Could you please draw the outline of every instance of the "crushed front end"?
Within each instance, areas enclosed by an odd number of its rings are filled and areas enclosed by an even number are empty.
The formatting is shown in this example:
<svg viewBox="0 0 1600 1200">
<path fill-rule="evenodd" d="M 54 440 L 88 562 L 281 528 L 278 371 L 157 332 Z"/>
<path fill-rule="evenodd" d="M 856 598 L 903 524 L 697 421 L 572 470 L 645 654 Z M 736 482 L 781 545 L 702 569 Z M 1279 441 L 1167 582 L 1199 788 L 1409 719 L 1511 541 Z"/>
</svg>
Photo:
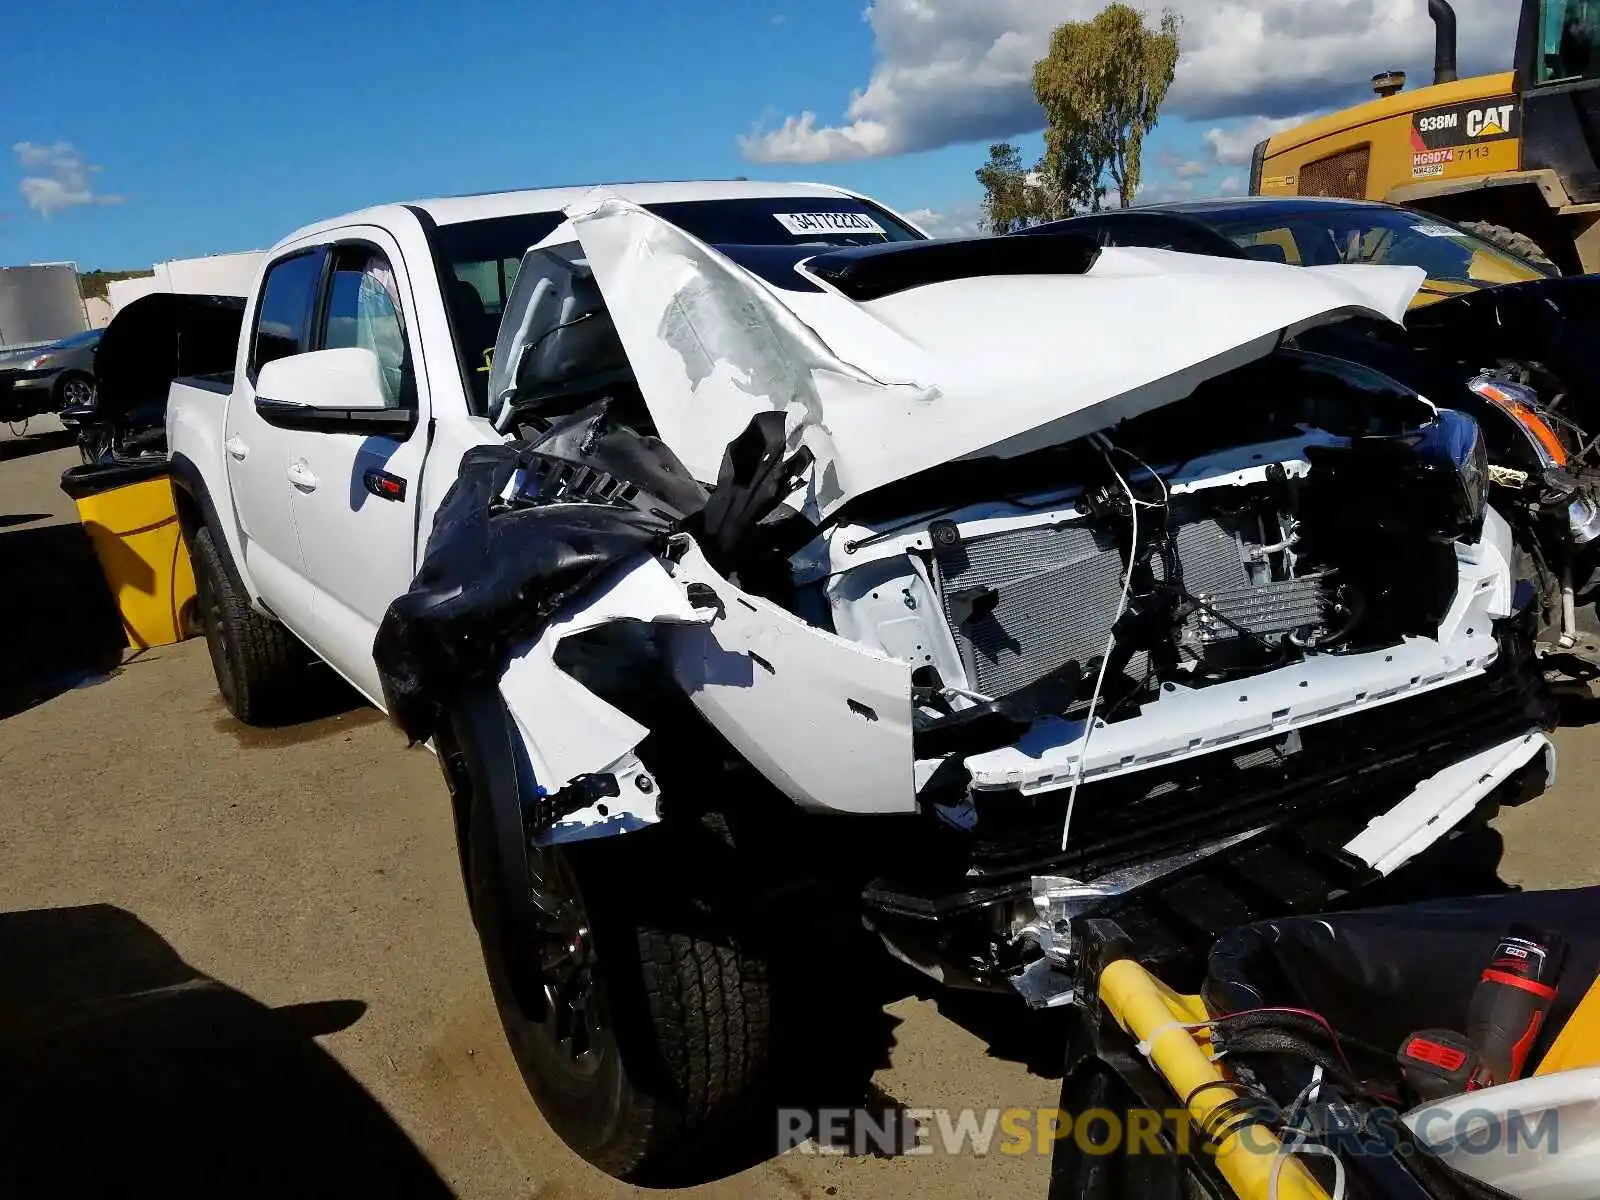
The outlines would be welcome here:
<svg viewBox="0 0 1600 1200">
<path fill-rule="evenodd" d="M 1063 244 L 922 244 L 840 255 L 708 247 L 642 210 L 602 197 L 523 261 L 491 387 L 517 441 L 473 454 L 440 514 L 417 586 L 392 609 L 377 647 L 392 708 L 415 737 L 427 737 L 465 678 L 494 677 L 516 735 L 519 809 L 502 815 L 533 846 L 602 839 L 708 818 L 734 842 L 767 899 L 820 878 L 903 960 L 946 982 L 1019 988 L 1040 1004 L 1071 995 L 1071 920 L 1105 908 L 1171 960 L 1217 929 L 1259 916 L 1320 908 L 1393 873 L 1501 805 L 1537 795 L 1554 769 L 1529 605 L 1508 523 L 1489 506 L 1489 463 L 1479 426 L 1364 367 L 1284 347 L 1288 330 L 1350 312 L 1397 318 L 1420 274 L 1301 270 Z M 558 391 L 553 364 L 591 380 L 590 359 L 610 364 L 602 392 Z M 1209 296 L 1216 316 L 1185 327 L 1151 308 L 1194 311 Z"/>
</svg>

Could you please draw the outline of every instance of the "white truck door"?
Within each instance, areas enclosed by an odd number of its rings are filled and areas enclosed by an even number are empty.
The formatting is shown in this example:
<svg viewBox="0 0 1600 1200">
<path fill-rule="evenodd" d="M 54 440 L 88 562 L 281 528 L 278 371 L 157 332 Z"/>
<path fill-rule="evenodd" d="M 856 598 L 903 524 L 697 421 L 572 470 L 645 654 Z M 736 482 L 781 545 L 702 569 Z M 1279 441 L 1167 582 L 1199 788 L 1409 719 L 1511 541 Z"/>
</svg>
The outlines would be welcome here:
<svg viewBox="0 0 1600 1200">
<path fill-rule="evenodd" d="M 362 228 L 335 242 L 313 345 L 318 349 L 361 347 L 378 356 L 388 406 L 411 414 L 410 433 L 369 433 L 320 430 L 295 433 L 294 459 L 301 476 L 291 487 L 306 575 L 315 593 L 313 648 L 368 696 L 380 700 L 381 687 L 371 651 L 377 627 L 391 602 L 408 589 L 414 574 L 417 533 L 417 499 L 427 444 L 428 403 L 426 373 L 418 360 L 413 294 L 398 246 L 381 230 Z"/>
<path fill-rule="evenodd" d="M 270 361 L 309 350 L 317 299 L 326 255 L 325 248 L 315 247 L 283 255 L 268 267 L 251 318 L 246 352 L 226 411 L 224 457 L 232 499 L 242 535 L 244 565 L 264 601 L 299 637 L 309 638 L 314 621 L 311 587 L 307 584 L 291 502 L 293 487 L 289 477 L 295 433 L 268 424 L 255 409 L 255 384 L 260 368 Z"/>
</svg>

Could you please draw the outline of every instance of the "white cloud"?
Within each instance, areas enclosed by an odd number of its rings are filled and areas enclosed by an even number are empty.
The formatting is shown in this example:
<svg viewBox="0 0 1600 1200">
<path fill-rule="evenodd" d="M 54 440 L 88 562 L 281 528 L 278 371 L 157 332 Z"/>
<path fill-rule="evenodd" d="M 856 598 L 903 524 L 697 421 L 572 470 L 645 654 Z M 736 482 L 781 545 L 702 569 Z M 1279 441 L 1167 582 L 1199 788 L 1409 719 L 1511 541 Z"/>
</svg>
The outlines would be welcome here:
<svg viewBox="0 0 1600 1200">
<path fill-rule="evenodd" d="M 934 238 L 966 238 L 987 236 L 989 232 L 984 225 L 984 216 L 981 205 L 976 202 L 961 202 L 939 210 L 928 208 L 918 209 L 904 214 L 914 223 Z"/>
<path fill-rule="evenodd" d="M 762 162 L 817 162 L 904 154 L 961 142 L 1008 137 L 1039 129 L 1044 123 L 1030 86 L 1033 64 L 1047 50 L 1050 34 L 1063 20 L 1088 18 L 1103 7 L 1104 0 L 873 0 L 865 15 L 873 31 L 876 59 L 869 81 L 848 100 L 844 122 L 829 124 L 812 110 L 740 139 L 745 157 Z M 1369 77 L 1380 69 L 1405 68 L 1420 82 L 1428 78 L 1434 36 L 1424 0 L 1171 0 L 1184 22 L 1184 52 L 1166 112 L 1200 122 L 1245 117 L 1281 118 L 1360 100 Z M 1517 7 L 1502 0 L 1455 0 L 1460 20 L 1462 74 L 1508 67 Z"/>
<path fill-rule="evenodd" d="M 1239 195 L 1244 193 L 1246 185 L 1245 178 L 1236 172 L 1225 176 L 1217 186 L 1215 194 L 1221 196 Z"/>
<path fill-rule="evenodd" d="M 1193 179 L 1207 174 L 1211 168 L 1209 164 L 1195 160 L 1176 162 L 1172 168 L 1173 174 L 1181 179 Z"/>
<path fill-rule="evenodd" d="M 101 168 L 85 161 L 72 144 L 65 142 L 46 144 L 23 141 L 12 146 L 20 170 L 25 173 L 18 187 L 27 204 L 36 212 L 46 217 L 64 209 L 88 205 L 122 203 L 122 196 L 94 192 L 90 176 Z"/>
<path fill-rule="evenodd" d="M 1196 181 L 1192 178 L 1171 178 L 1154 180 L 1141 185 L 1135 197 L 1135 203 L 1141 206 L 1191 198 L 1196 193 Z"/>
<path fill-rule="evenodd" d="M 1211 150 L 1217 162 L 1223 165 L 1244 165 L 1251 161 L 1254 148 L 1260 141 L 1303 122 L 1310 114 L 1279 118 L 1253 116 L 1223 127 L 1212 127 L 1203 136 L 1203 140 Z"/>
</svg>

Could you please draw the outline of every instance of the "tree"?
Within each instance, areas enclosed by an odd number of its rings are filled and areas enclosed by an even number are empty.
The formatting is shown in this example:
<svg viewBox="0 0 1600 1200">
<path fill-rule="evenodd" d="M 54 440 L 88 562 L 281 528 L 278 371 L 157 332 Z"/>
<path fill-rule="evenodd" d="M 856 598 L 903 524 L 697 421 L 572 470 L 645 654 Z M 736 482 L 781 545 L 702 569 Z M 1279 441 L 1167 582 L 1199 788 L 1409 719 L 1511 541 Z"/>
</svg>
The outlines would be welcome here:
<svg viewBox="0 0 1600 1200">
<path fill-rule="evenodd" d="M 1030 170 L 1023 169 L 1020 149 L 1009 143 L 991 144 L 989 161 L 974 173 L 985 192 L 983 203 L 986 225 L 993 234 L 1006 234 L 1039 222 L 1059 219 L 1072 213 L 1071 195 L 1058 175 L 1049 170 L 1043 159 Z"/>
<path fill-rule="evenodd" d="M 1054 31 L 1048 55 L 1035 65 L 1034 91 L 1048 119 L 1043 173 L 1063 183 L 1069 203 L 1098 210 L 1105 192 L 1115 190 L 1122 208 L 1132 203 L 1140 184 L 1140 157 L 1145 134 L 1156 126 L 1159 110 L 1173 79 L 1179 55 L 1179 18 L 1169 10 L 1163 13 L 1156 29 L 1147 28 L 1143 14 L 1117 1 L 1089 21 L 1065 23 Z"/>
<path fill-rule="evenodd" d="M 987 227 L 996 235 L 1009 233 L 1032 223 L 1025 172 L 1021 164 L 1020 150 L 1009 142 L 990 145 L 988 162 L 974 173 L 986 194 L 982 203 Z"/>
</svg>

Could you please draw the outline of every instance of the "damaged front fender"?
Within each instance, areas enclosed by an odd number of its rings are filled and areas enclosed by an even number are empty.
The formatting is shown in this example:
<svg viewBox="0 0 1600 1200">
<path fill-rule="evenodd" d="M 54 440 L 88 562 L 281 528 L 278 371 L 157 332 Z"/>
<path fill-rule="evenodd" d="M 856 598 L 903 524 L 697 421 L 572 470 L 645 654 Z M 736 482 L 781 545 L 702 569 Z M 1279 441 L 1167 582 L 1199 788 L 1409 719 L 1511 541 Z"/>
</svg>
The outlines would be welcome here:
<svg viewBox="0 0 1600 1200">
<path fill-rule="evenodd" d="M 572 606 L 537 639 L 516 649 L 497 685 L 526 752 L 536 785 L 536 800 L 561 797 L 563 801 L 549 805 L 548 820 L 537 822 L 535 840 L 547 844 L 629 832 L 656 822 L 659 787 L 635 752 L 650 731 L 578 682 L 556 662 L 557 649 L 565 639 L 614 623 L 627 621 L 659 626 L 697 626 L 712 621 L 713 612 L 690 604 L 683 589 L 656 558 L 641 554 L 617 569 L 582 602 Z"/>
</svg>

